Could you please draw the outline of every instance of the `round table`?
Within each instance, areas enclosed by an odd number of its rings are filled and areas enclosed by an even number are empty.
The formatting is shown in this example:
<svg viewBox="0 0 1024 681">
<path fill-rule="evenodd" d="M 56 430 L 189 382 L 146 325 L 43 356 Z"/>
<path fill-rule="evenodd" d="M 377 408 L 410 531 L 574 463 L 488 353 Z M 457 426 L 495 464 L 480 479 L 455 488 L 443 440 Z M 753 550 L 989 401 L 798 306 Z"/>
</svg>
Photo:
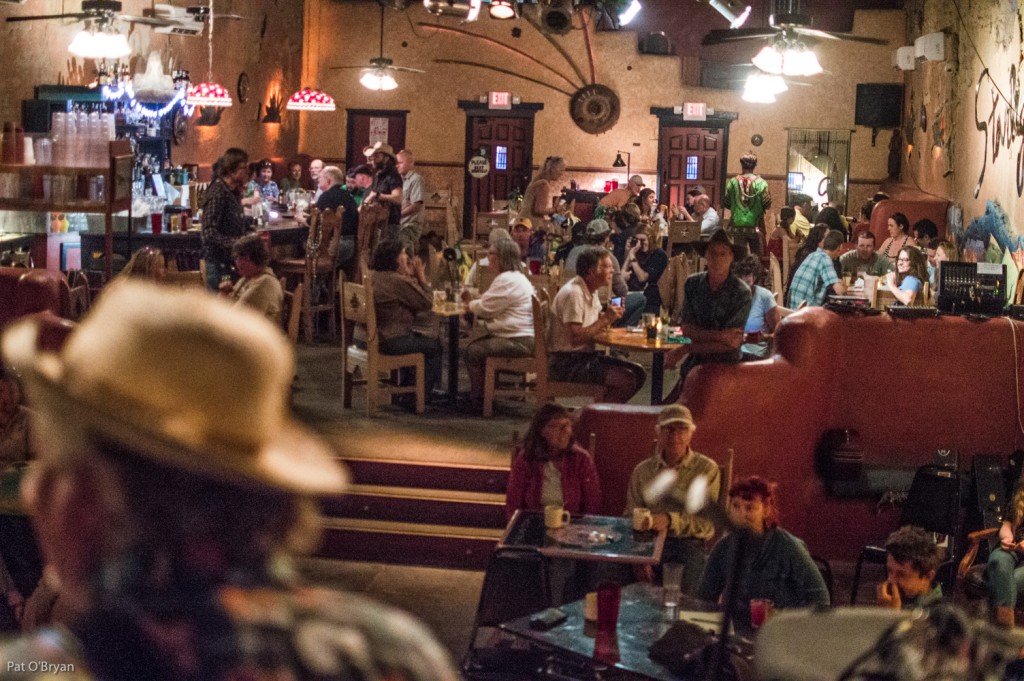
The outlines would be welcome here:
<svg viewBox="0 0 1024 681">
<path fill-rule="evenodd" d="M 662 404 L 663 394 L 664 368 L 664 354 L 676 348 L 685 347 L 685 342 L 670 342 L 657 339 L 648 339 L 643 331 L 639 332 L 632 332 L 625 328 L 613 328 L 594 336 L 595 343 L 626 352 L 643 352 L 652 354 L 651 381 L 651 405 L 658 405 Z"/>
</svg>

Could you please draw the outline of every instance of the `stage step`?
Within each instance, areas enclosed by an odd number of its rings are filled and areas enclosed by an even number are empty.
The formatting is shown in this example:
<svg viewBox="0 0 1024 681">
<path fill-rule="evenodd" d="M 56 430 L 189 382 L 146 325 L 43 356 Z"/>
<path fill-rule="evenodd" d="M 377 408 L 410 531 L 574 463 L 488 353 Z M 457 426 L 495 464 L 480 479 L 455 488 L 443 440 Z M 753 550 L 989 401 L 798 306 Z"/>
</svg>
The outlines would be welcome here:
<svg viewBox="0 0 1024 681">
<path fill-rule="evenodd" d="M 502 528 L 505 524 L 504 495 L 481 492 L 469 492 L 458 490 L 417 488 L 374 485 L 352 485 L 346 495 L 325 500 L 322 511 L 328 517 L 371 519 L 400 522 L 491 528 Z"/>
<path fill-rule="evenodd" d="M 348 518 L 326 518 L 323 525 L 324 529 L 321 547 L 316 555 L 333 559 L 476 570 L 485 568 L 490 555 L 503 533 L 503 529 L 484 528 L 418 523 L 405 523 Z"/>
<path fill-rule="evenodd" d="M 503 532 L 505 524 L 504 498 L 508 475 L 508 468 L 474 465 L 425 463 L 409 461 L 350 457 L 342 460 L 351 472 L 353 483 L 345 495 L 325 499 L 322 506 L 324 521 L 324 538 L 318 555 L 333 559 L 467 569 L 482 569 Z"/>
<path fill-rule="evenodd" d="M 354 482 L 361 485 L 383 485 L 395 487 L 426 488 L 490 493 L 504 496 L 509 472 L 508 467 L 450 464 L 442 464 L 367 458 L 342 458 L 343 463 L 349 468 Z"/>
</svg>

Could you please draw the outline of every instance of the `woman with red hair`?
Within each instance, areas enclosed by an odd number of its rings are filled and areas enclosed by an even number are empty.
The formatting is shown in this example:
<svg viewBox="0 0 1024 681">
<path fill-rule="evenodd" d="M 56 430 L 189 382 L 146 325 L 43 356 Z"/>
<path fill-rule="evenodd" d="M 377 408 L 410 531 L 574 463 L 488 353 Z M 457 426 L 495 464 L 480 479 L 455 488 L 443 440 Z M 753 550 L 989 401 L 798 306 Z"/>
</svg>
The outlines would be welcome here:
<svg viewBox="0 0 1024 681">
<path fill-rule="evenodd" d="M 779 516 L 776 501 L 777 485 L 758 476 L 751 476 L 732 485 L 729 491 L 729 516 L 736 527 L 715 545 L 702 574 L 697 593 L 698 598 L 717 602 L 725 590 L 729 567 L 736 555 L 741 534 L 745 534 L 748 540 L 742 563 L 739 568 L 733 617 L 738 630 L 750 632 L 750 604 L 752 599 L 768 599 L 778 608 L 829 606 L 830 599 L 826 586 L 803 541 L 778 526 Z"/>
</svg>

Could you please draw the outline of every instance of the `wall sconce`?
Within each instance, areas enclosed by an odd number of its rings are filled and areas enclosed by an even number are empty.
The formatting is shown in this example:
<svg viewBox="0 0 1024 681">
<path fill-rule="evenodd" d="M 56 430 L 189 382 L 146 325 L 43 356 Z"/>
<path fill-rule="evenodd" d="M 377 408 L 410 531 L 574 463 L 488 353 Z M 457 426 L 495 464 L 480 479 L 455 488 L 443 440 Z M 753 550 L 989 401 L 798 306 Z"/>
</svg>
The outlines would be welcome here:
<svg viewBox="0 0 1024 681">
<path fill-rule="evenodd" d="M 625 167 L 627 180 L 631 175 L 631 153 L 627 151 L 625 152 L 616 150 L 617 155 L 611 167 L 618 168 Z M 625 154 L 627 158 L 625 163 L 622 158 L 622 154 Z"/>
<path fill-rule="evenodd" d="M 273 94 L 270 98 L 265 108 L 266 113 L 263 117 L 261 122 L 265 124 L 281 124 L 281 107 L 282 101 L 279 94 Z"/>
</svg>

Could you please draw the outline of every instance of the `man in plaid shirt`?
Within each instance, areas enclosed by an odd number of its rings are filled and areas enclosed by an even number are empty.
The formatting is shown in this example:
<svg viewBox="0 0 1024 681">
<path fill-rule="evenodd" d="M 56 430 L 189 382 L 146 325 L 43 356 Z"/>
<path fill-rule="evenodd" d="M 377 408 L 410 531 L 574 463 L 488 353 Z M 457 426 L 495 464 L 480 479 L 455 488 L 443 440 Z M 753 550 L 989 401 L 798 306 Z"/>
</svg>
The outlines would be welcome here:
<svg viewBox="0 0 1024 681">
<path fill-rule="evenodd" d="M 789 293 L 789 306 L 795 309 L 805 304 L 809 306 L 822 306 L 829 286 L 835 293 L 841 295 L 846 293 L 845 287 L 840 280 L 833 263 L 845 238 L 842 232 L 833 229 L 826 235 L 821 247 L 807 257 L 794 274 Z"/>
<path fill-rule="evenodd" d="M 218 160 L 214 167 L 215 178 L 208 188 L 202 214 L 202 246 L 206 269 L 206 283 L 208 290 L 217 291 L 223 277 L 232 273 L 233 259 L 231 253 L 234 242 L 251 230 L 252 220 L 245 216 L 240 198 L 241 190 L 248 178 L 248 155 L 243 149 L 231 148 Z"/>
</svg>

